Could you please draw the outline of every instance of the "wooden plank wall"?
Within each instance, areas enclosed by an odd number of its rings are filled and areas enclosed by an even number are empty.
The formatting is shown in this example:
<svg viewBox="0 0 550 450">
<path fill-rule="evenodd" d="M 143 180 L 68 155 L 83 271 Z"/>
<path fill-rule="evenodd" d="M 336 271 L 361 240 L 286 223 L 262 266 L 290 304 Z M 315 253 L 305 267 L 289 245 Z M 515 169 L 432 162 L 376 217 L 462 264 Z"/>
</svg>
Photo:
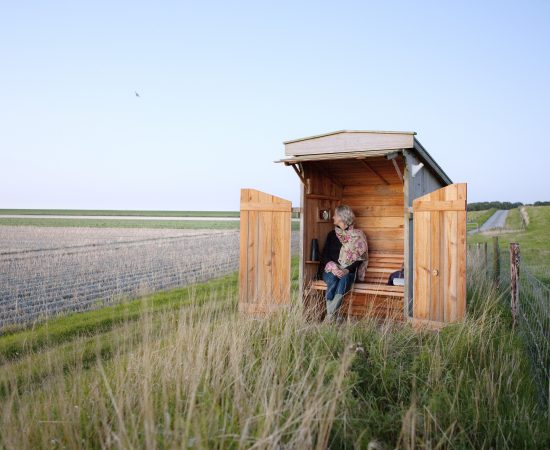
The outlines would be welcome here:
<svg viewBox="0 0 550 450">
<path fill-rule="evenodd" d="M 363 161 L 359 160 L 351 168 L 349 164 L 345 167 L 336 167 L 337 174 L 347 180 L 343 193 L 342 203 L 352 207 L 357 217 L 356 225 L 362 229 L 367 236 L 370 252 L 398 253 L 403 255 L 404 251 L 404 191 L 403 182 L 399 177 L 392 161 L 381 158 L 368 158 Z M 402 158 L 396 158 L 402 175 L 404 172 L 404 162 Z"/>
<path fill-rule="evenodd" d="M 398 253 L 403 254 L 404 250 L 404 207 L 403 184 L 391 184 L 389 185 L 351 186 L 345 186 L 342 203 L 351 206 L 356 215 L 356 226 L 362 229 L 366 234 L 370 252 Z"/>
<path fill-rule="evenodd" d="M 413 318 L 420 321 L 446 323 L 462 320 L 465 314 L 466 298 L 466 183 L 448 185 L 413 201 L 414 215 L 414 246 L 415 250 L 414 273 L 414 295 Z"/>
<path fill-rule="evenodd" d="M 290 302 L 290 252 L 291 230 L 291 202 L 253 189 L 241 189 L 239 291 L 239 310 L 249 313 L 265 313 Z"/>
<path fill-rule="evenodd" d="M 322 250 L 327 233 L 333 229 L 332 218 L 324 223 L 317 218 L 318 209 L 330 208 L 332 213 L 338 204 L 349 204 L 357 215 L 356 225 L 366 233 L 369 245 L 369 252 L 397 255 L 403 260 L 404 248 L 404 191 L 403 184 L 396 171 L 392 161 L 379 157 L 363 160 L 353 159 L 324 161 L 323 163 L 311 162 L 303 165 L 308 182 L 305 188 L 303 216 L 303 246 L 304 262 L 310 259 L 311 238 L 317 238 Z M 310 281 L 316 273 L 318 266 L 304 263 L 304 284 Z M 404 161 L 399 157 L 398 164 L 403 175 L 404 172 Z M 378 278 L 370 282 L 380 282 Z"/>
</svg>

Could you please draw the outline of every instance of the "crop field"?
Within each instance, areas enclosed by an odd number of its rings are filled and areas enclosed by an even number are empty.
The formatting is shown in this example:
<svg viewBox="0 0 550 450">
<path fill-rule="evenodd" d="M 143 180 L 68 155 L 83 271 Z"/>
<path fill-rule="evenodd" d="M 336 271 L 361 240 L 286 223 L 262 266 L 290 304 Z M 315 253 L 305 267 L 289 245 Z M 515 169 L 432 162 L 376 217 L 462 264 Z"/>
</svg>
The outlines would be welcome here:
<svg viewBox="0 0 550 450">
<path fill-rule="evenodd" d="M 24 215 L 51 215 L 84 216 L 137 216 L 146 217 L 150 216 L 177 217 L 239 217 L 239 211 L 186 211 L 138 210 L 90 210 L 68 209 L 0 209 L 0 216 L 5 215 L 19 214 Z"/>
<path fill-rule="evenodd" d="M 27 323 L 41 317 L 68 311 L 79 311 L 102 306 L 115 301 L 166 289 L 183 286 L 227 274 L 238 269 L 239 247 L 239 232 L 235 230 L 154 229 L 35 227 L 18 227 L 2 226 L 0 232 L 0 328 L 10 324 Z M 293 236 L 295 249 L 297 244 L 297 236 Z"/>
</svg>

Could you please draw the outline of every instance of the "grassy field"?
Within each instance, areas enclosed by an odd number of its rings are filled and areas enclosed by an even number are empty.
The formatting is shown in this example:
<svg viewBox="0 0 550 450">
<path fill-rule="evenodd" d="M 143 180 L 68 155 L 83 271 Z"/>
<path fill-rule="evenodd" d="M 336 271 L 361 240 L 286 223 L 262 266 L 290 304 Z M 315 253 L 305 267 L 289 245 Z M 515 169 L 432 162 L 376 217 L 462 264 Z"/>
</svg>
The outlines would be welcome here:
<svg viewBox="0 0 550 450">
<path fill-rule="evenodd" d="M 127 216 L 172 217 L 240 217 L 239 211 L 158 211 L 118 210 L 91 210 L 69 209 L 0 209 L 0 215 L 65 215 L 88 216 Z"/>
<path fill-rule="evenodd" d="M 0 225 L 13 226 L 75 227 L 112 228 L 146 228 L 169 229 L 230 229 L 238 230 L 240 226 L 239 221 L 218 221 L 214 220 L 186 221 L 123 219 L 73 219 L 51 218 L 33 218 L 32 215 L 54 214 L 59 215 L 115 215 L 185 217 L 239 217 L 239 212 L 225 211 L 182 211 L 178 212 L 170 211 L 129 211 L 75 210 L 14 210 L 2 209 L 0 213 Z M 492 209 L 485 211 L 478 211 L 468 212 L 468 229 L 474 228 L 469 222 L 476 222 L 480 226 L 496 211 Z M 28 214 L 29 218 L 1 218 L 9 214 Z M 292 221 L 292 230 L 299 230 L 299 221 Z"/>
<path fill-rule="evenodd" d="M 48 227 L 76 227 L 80 228 L 84 227 L 101 228 L 146 228 L 169 229 L 202 229 L 239 230 L 240 224 L 239 220 L 220 220 L 216 221 L 204 220 L 197 221 L 189 220 L 165 220 L 111 219 L 73 219 L 27 218 L 0 218 L 0 226 L 25 226 Z M 294 231 L 299 230 L 299 221 L 292 221 L 291 227 Z"/>
<path fill-rule="evenodd" d="M 529 225 L 523 229 L 520 213 L 518 209 L 512 209 L 509 214 L 506 223 L 506 230 L 499 234 L 499 244 L 502 252 L 509 252 L 509 242 L 516 242 L 520 244 L 522 263 L 526 265 L 535 275 L 550 286 L 550 206 L 525 207 L 529 217 Z M 468 242 L 473 243 L 490 241 L 494 233 L 487 235 L 478 234 L 468 237 Z"/>
<path fill-rule="evenodd" d="M 59 227 L 78 227 L 107 228 L 151 228 L 174 229 L 233 229 L 238 230 L 240 225 L 238 220 L 215 221 L 205 220 L 196 221 L 190 220 L 152 220 L 126 219 L 73 219 L 51 218 L 0 218 L 0 225 L 15 226 Z"/>
<path fill-rule="evenodd" d="M 415 331 L 408 325 L 365 321 L 338 326 L 304 322 L 297 307 L 263 318 L 249 318 L 236 313 L 236 275 L 195 286 L 157 294 L 125 304 L 49 321 L 30 330 L 12 332 L 0 338 L 0 448 L 365 448 L 376 441 L 383 448 L 548 448 L 550 441 L 548 424 L 538 406 L 526 355 L 511 329 L 509 315 L 495 291 L 470 269 L 468 286 L 469 310 L 465 323 L 446 327 L 441 333 Z M 295 289 L 298 275 L 294 258 L 293 281 Z"/>
</svg>

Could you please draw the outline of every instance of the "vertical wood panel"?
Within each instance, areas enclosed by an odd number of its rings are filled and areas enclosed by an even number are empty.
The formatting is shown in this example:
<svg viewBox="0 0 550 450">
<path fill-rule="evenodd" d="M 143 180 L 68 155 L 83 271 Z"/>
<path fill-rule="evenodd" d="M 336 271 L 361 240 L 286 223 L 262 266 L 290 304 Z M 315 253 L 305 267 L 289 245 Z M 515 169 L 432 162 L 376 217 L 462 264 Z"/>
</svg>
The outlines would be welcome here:
<svg viewBox="0 0 550 450">
<path fill-rule="evenodd" d="M 417 199 L 413 203 L 413 209 L 423 203 L 432 202 L 433 211 L 414 211 L 414 297 L 413 318 L 438 322 L 453 322 L 464 318 L 466 303 L 466 211 L 446 210 L 443 204 L 434 202 L 452 200 L 463 200 L 466 205 L 466 184 L 454 184 L 438 190 Z"/>
<path fill-rule="evenodd" d="M 467 211 L 459 211 L 457 214 L 457 276 L 457 296 L 456 317 L 453 317 L 452 320 L 462 320 L 466 311 L 466 295 L 467 291 L 466 286 L 466 272 L 467 268 L 466 247 L 467 244 L 466 239 Z M 467 203 L 467 185 L 463 183 L 457 185 L 457 198 L 463 200 Z"/>
<path fill-rule="evenodd" d="M 258 219 L 259 211 L 249 211 L 248 240 L 248 262 L 247 289 L 248 301 L 256 302 L 258 297 L 257 286 L 257 277 L 258 251 L 257 247 L 259 230 L 258 223 Z M 252 190 L 248 190 L 248 202 L 258 202 L 259 198 L 258 191 Z"/>
<path fill-rule="evenodd" d="M 440 256 L 441 246 L 440 231 L 441 233 L 440 218 L 441 214 L 437 211 L 429 212 L 430 220 L 430 242 L 429 247 L 430 258 L 429 273 L 431 288 L 429 298 L 429 317 L 433 320 L 442 321 L 441 306 L 441 285 L 440 280 L 441 260 Z M 439 200 L 439 191 L 434 191 L 432 198 L 434 200 Z"/>
<path fill-rule="evenodd" d="M 279 214 L 273 214 L 272 221 L 272 232 L 273 236 L 272 247 L 272 289 L 275 302 L 282 304 L 289 302 L 290 272 L 288 262 L 290 259 L 290 246 L 286 244 L 290 242 L 291 236 L 291 213 L 283 213 Z"/>
<path fill-rule="evenodd" d="M 420 212 L 414 214 L 414 249 L 415 254 L 414 263 L 414 289 L 413 316 L 423 319 L 429 318 L 429 297 L 431 290 L 430 263 L 430 212 Z"/>
<path fill-rule="evenodd" d="M 240 285 L 239 300 L 239 310 L 254 313 L 264 313 L 274 310 L 278 305 L 290 303 L 290 250 L 291 228 L 291 202 L 265 193 L 250 189 L 241 189 L 241 238 L 239 280 Z M 254 203 L 254 209 L 251 209 L 250 203 Z"/>
<path fill-rule="evenodd" d="M 443 294 L 442 295 L 442 302 L 444 310 L 443 318 L 437 319 L 444 322 L 450 322 L 456 320 L 457 302 L 457 266 L 458 262 L 457 255 L 457 211 L 443 211 L 444 228 L 442 236 L 442 245 L 444 264 L 442 267 L 444 277 L 442 281 Z M 449 185 L 446 189 L 440 191 L 444 194 L 440 200 L 458 200 L 458 185 Z"/>
<path fill-rule="evenodd" d="M 266 304 L 270 303 L 271 292 L 272 288 L 272 230 L 272 212 L 264 211 L 260 211 L 258 219 L 258 232 L 259 236 L 258 259 L 257 265 L 258 269 L 256 274 L 257 278 L 256 283 L 258 294 L 257 298 L 259 303 Z"/>
<path fill-rule="evenodd" d="M 457 230 L 457 218 L 458 212 L 454 211 L 443 212 L 445 225 L 443 241 L 445 248 L 445 257 L 444 276 L 443 283 L 446 294 L 445 308 L 443 321 L 448 322 L 454 320 L 457 316 L 457 302 L 458 296 L 457 287 L 458 285 L 457 280 L 458 274 L 456 268 L 458 264 L 457 241 L 457 236 L 455 231 Z"/>
<path fill-rule="evenodd" d="M 248 229 L 249 223 L 249 211 L 240 211 L 240 253 L 239 276 L 239 301 L 244 303 L 248 296 L 248 282 L 247 284 L 249 266 L 248 259 L 249 233 Z M 248 201 L 248 190 L 242 188 L 241 193 L 241 203 Z"/>
</svg>

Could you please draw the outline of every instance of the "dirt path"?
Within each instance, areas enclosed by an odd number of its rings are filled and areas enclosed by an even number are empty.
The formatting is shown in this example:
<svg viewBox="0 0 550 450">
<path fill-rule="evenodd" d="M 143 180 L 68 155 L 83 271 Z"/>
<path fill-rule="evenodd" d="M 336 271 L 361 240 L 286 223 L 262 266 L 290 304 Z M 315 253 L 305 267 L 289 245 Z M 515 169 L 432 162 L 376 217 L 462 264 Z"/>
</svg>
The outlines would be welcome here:
<svg viewBox="0 0 550 450">
<path fill-rule="evenodd" d="M 504 228 L 506 219 L 510 210 L 498 210 L 481 226 L 479 231 L 482 232 L 497 228 Z"/>
</svg>

